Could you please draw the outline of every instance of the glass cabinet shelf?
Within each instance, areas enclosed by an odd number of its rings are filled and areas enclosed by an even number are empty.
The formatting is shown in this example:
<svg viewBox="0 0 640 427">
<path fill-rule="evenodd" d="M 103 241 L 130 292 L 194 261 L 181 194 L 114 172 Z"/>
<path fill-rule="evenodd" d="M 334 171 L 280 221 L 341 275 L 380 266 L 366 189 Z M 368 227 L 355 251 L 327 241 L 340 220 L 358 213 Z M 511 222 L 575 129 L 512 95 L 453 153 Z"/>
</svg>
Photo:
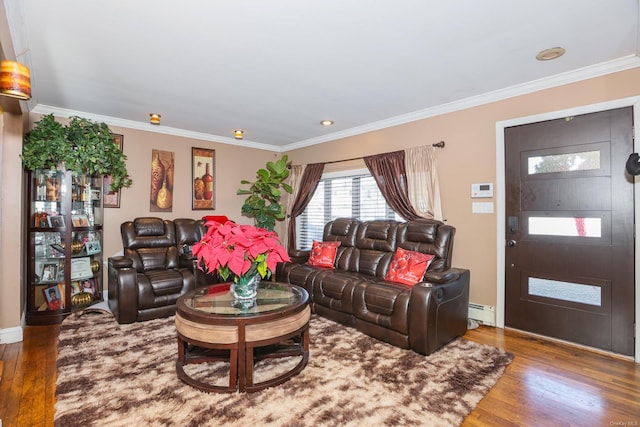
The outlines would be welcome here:
<svg viewBox="0 0 640 427">
<path fill-rule="evenodd" d="M 42 324 L 59 323 L 70 313 L 102 300 L 102 232 L 103 210 L 101 197 L 103 178 L 77 175 L 67 171 L 38 170 L 34 172 L 26 171 L 28 185 L 27 210 L 29 217 L 26 251 L 26 267 L 27 305 L 26 320 L 28 324 Z"/>
</svg>

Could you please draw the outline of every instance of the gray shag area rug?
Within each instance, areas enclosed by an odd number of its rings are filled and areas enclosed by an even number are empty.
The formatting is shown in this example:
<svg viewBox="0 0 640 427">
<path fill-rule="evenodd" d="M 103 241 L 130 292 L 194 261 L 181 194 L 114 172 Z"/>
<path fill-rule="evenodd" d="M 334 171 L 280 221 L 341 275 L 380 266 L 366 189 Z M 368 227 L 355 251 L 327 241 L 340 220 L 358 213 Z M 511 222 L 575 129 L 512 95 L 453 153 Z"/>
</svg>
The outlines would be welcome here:
<svg viewBox="0 0 640 427">
<path fill-rule="evenodd" d="M 314 315 L 310 321 L 311 340 L 309 364 L 301 373 L 283 384 L 254 393 L 204 393 L 185 384 L 176 377 L 177 341 L 173 317 L 124 325 L 118 324 L 112 314 L 103 310 L 90 308 L 66 317 L 61 326 L 58 348 L 55 417 L 56 426 L 286 426 L 458 426 L 498 380 L 514 356 L 501 350 L 459 338 L 432 355 L 425 357 L 412 351 L 400 349 L 367 336 L 355 330 Z M 188 365 L 194 377 L 207 377 L 212 382 L 224 384 L 229 364 L 218 362 L 207 365 Z M 260 362 L 255 369 L 255 380 L 266 379 L 297 363 L 296 358 Z"/>
</svg>

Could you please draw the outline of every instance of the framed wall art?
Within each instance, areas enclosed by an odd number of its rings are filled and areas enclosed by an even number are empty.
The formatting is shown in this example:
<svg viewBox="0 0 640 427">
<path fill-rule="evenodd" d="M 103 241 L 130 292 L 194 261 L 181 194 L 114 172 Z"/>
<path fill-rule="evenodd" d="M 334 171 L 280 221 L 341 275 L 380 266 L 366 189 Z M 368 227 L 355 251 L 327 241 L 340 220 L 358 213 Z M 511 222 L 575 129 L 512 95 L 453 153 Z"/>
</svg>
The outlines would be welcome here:
<svg viewBox="0 0 640 427">
<path fill-rule="evenodd" d="M 103 208 L 120 208 L 120 190 L 115 191 L 111 191 L 110 187 L 111 185 L 111 175 L 106 175 L 103 180 Z M 114 143 L 118 145 L 121 151 L 123 150 L 123 135 L 114 134 Z"/>
<path fill-rule="evenodd" d="M 211 210 L 215 209 L 215 150 L 192 147 L 192 210 Z"/>
<path fill-rule="evenodd" d="M 174 172 L 174 162 L 175 156 L 174 152 L 152 149 L 150 196 L 150 212 L 172 212 Z"/>
</svg>

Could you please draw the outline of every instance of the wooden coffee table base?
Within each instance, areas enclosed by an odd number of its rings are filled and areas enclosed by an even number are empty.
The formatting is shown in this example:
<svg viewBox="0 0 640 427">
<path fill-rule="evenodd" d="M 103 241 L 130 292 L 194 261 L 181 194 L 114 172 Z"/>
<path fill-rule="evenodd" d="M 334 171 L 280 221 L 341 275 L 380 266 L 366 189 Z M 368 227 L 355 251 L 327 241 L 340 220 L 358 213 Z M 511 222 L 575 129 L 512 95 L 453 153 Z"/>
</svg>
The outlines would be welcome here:
<svg viewBox="0 0 640 427">
<path fill-rule="evenodd" d="M 251 319 L 244 319 L 236 325 L 226 325 L 206 324 L 186 319 L 178 313 L 175 318 L 178 340 L 178 359 L 176 363 L 176 371 L 179 378 L 187 384 L 207 392 L 253 392 L 282 383 L 301 372 L 308 363 L 309 353 L 309 329 L 310 309 L 307 304 L 302 311 L 272 321 L 251 323 Z M 217 362 L 224 361 L 229 363 L 230 369 L 228 386 L 213 385 L 194 378 L 185 372 L 184 367 L 189 364 Z M 300 362 L 290 370 L 274 378 L 253 384 L 254 363 L 258 360 L 302 356 Z M 283 344 L 287 339 L 291 343 Z"/>
</svg>

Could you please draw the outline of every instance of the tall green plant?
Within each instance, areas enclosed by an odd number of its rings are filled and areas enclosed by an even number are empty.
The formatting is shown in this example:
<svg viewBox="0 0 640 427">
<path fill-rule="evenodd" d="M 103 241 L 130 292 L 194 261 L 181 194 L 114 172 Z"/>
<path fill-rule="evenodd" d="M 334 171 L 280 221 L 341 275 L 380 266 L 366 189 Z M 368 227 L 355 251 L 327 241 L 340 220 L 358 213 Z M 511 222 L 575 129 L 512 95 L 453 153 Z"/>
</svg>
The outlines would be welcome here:
<svg viewBox="0 0 640 427">
<path fill-rule="evenodd" d="M 25 168 L 30 170 L 56 168 L 63 164 L 66 169 L 71 170 L 78 174 L 97 175 L 112 175 L 111 190 L 117 190 L 123 187 L 129 187 L 132 183 L 126 167 L 126 157 L 113 140 L 113 134 L 105 123 L 94 122 L 88 119 L 75 116 L 71 118 L 69 125 L 65 126 L 57 122 L 52 113 L 39 120 L 34 128 L 25 135 L 21 158 Z"/>
<path fill-rule="evenodd" d="M 241 180 L 242 185 L 250 184 L 249 189 L 238 189 L 237 195 L 248 195 L 241 209 L 242 213 L 254 218 L 255 225 L 273 232 L 276 221 L 285 219 L 285 207 L 279 203 L 282 195 L 282 189 L 288 193 L 292 193 L 292 187 L 284 182 L 289 176 L 289 168 L 288 155 L 283 155 L 282 158 L 274 162 L 267 162 L 266 169 L 259 169 L 256 175 L 258 180 L 254 181 Z"/>
</svg>

